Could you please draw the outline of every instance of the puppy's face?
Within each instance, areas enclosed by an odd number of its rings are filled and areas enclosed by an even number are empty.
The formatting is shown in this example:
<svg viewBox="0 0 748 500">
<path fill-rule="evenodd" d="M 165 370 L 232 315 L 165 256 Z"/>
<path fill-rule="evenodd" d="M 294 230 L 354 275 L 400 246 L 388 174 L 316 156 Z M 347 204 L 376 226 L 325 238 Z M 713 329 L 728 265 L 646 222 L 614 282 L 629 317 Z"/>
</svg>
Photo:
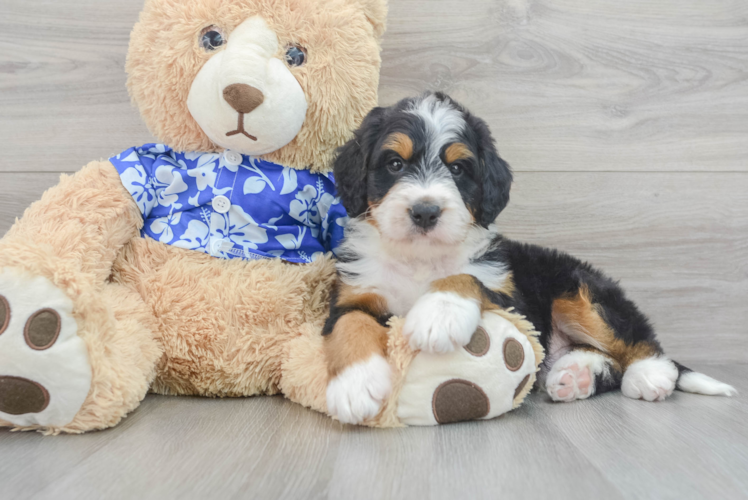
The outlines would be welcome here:
<svg viewBox="0 0 748 500">
<path fill-rule="evenodd" d="M 497 154 L 487 125 L 443 94 L 427 94 L 422 97 L 404 100 L 391 108 L 377 108 L 370 113 L 354 138 L 340 150 L 334 169 L 337 184 L 344 205 L 352 217 L 364 217 L 378 229 L 383 238 L 398 242 L 425 243 L 439 245 L 454 245 L 464 241 L 470 228 L 476 224 L 485 227 L 491 224 L 508 202 L 512 176 L 509 167 Z"/>
</svg>

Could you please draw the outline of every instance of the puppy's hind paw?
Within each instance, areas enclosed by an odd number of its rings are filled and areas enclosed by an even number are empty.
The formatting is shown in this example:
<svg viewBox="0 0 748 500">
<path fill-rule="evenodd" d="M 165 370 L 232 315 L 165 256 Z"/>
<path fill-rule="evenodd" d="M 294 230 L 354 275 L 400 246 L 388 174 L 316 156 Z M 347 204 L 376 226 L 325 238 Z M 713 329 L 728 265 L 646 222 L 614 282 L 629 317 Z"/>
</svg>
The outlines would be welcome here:
<svg viewBox="0 0 748 500">
<path fill-rule="evenodd" d="M 666 358 L 660 357 L 654 357 L 638 361 L 629 366 L 624 374 L 621 389 L 624 395 L 633 399 L 643 399 L 647 401 L 660 401 L 670 396 L 675 388 L 678 375 L 678 371 L 674 364 Z"/>
<path fill-rule="evenodd" d="M 380 411 L 384 402 L 392 391 L 391 370 L 389 365 L 383 357 L 375 354 L 365 361 L 356 363 L 348 367 L 329 382 L 326 395 L 329 414 L 344 423 L 359 424 L 376 416 Z"/>
</svg>

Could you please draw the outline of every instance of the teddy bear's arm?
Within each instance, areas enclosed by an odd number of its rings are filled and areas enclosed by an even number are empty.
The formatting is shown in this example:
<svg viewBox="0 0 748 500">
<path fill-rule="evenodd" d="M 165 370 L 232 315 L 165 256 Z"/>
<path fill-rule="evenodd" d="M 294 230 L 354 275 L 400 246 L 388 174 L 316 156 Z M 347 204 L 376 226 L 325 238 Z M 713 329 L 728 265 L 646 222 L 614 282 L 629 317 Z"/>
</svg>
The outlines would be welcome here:
<svg viewBox="0 0 748 500">
<path fill-rule="evenodd" d="M 111 276 L 112 265 L 121 248 L 131 239 L 139 236 L 139 230 L 143 223 L 142 215 L 131 195 L 125 190 L 115 169 L 109 161 L 91 163 L 72 176 L 63 175 L 58 185 L 49 189 L 40 200 L 31 205 L 0 242 L 0 267 L 11 267 L 24 270 L 38 276 L 43 276 L 53 281 L 63 272 L 94 284 L 102 284 Z"/>
</svg>

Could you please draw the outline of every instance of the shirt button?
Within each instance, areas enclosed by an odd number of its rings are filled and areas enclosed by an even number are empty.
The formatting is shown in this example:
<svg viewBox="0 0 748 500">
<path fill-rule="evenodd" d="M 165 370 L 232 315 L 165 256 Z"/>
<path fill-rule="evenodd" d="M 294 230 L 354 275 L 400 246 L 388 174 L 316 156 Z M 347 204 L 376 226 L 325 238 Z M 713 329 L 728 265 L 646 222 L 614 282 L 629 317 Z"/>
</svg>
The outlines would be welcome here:
<svg viewBox="0 0 748 500">
<path fill-rule="evenodd" d="M 214 198 L 212 202 L 213 209 L 217 212 L 223 214 L 227 213 L 231 209 L 231 204 L 230 200 L 226 197 L 221 195 Z"/>
<path fill-rule="evenodd" d="M 237 166 L 241 164 L 243 160 L 242 155 L 237 152 L 229 150 L 224 151 L 224 160 L 230 165 Z"/>
</svg>

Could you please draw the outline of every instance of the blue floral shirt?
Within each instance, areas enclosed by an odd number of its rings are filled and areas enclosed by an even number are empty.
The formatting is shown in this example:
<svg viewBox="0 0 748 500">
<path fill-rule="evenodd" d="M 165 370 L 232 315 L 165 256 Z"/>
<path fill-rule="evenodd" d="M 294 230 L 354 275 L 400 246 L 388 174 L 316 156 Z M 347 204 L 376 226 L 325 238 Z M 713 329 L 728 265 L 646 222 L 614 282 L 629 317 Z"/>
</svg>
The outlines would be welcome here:
<svg viewBox="0 0 748 500">
<path fill-rule="evenodd" d="M 144 217 L 143 235 L 174 246 L 203 252 L 213 256 L 227 259 L 238 258 L 249 259 L 278 258 L 297 263 L 310 262 L 329 251 L 334 251 L 341 241 L 348 217 L 336 194 L 332 175 L 314 174 L 307 171 L 296 170 L 231 151 L 220 153 L 179 153 L 162 144 L 147 144 L 141 147 L 131 148 L 109 159 L 120 175 L 123 184 L 137 203 Z"/>
</svg>

